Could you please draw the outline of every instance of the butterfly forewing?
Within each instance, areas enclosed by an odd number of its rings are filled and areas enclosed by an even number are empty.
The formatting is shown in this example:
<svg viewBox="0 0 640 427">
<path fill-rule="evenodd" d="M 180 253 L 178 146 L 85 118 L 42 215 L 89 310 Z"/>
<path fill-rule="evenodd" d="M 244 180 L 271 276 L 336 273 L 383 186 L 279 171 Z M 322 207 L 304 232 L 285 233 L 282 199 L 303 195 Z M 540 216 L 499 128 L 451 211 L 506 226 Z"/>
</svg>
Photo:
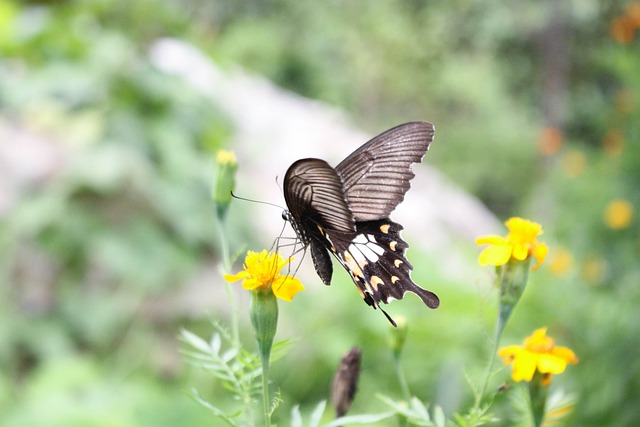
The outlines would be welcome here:
<svg viewBox="0 0 640 427">
<path fill-rule="evenodd" d="M 345 159 L 335 168 L 342 181 L 348 205 L 352 212 L 356 221 L 365 221 L 376 220 L 387 217 L 402 201 L 410 185 L 409 181 L 415 176 L 410 165 L 421 161 L 434 137 L 434 126 L 427 122 L 411 122 L 393 128 L 377 136 L 362 146 Z"/>
<path fill-rule="evenodd" d="M 288 169 L 284 181 L 284 190 L 285 200 L 293 219 L 292 223 L 294 227 L 301 227 L 295 231 L 306 245 L 310 241 L 306 233 L 318 233 L 317 225 L 321 225 L 324 229 L 347 233 L 355 230 L 355 224 L 352 213 L 347 205 L 341 180 L 334 169 L 324 161 L 319 159 L 302 159 L 297 161 Z"/>
</svg>

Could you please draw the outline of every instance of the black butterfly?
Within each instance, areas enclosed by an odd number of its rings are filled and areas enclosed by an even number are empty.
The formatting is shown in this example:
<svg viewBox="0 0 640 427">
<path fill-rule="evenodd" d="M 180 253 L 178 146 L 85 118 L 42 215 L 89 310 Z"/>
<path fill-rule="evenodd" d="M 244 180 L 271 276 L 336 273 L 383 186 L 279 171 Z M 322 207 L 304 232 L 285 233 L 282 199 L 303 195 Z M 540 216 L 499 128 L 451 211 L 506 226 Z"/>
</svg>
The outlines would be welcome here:
<svg viewBox="0 0 640 427">
<path fill-rule="evenodd" d="M 368 141 L 334 168 L 322 160 L 311 158 L 298 160 L 287 170 L 284 180 L 284 196 L 289 210 L 283 213 L 283 217 L 290 222 L 303 245 L 310 248 L 316 272 L 326 285 L 330 284 L 333 270 L 329 252 L 333 254 L 351 276 L 365 302 L 375 308 L 379 308 L 395 327 L 395 322 L 380 306 L 380 302 L 387 303 L 395 299 L 402 299 L 407 290 L 417 294 L 428 307 L 437 308 L 440 301 L 435 294 L 416 285 L 410 277 L 412 266 L 404 255 L 408 245 L 399 235 L 403 227 L 389 218 L 390 213 L 401 203 L 410 185 L 409 181 L 415 176 L 411 168 L 412 163 L 420 162 L 434 137 L 434 126 L 426 122 L 410 122 L 391 129 Z"/>
</svg>

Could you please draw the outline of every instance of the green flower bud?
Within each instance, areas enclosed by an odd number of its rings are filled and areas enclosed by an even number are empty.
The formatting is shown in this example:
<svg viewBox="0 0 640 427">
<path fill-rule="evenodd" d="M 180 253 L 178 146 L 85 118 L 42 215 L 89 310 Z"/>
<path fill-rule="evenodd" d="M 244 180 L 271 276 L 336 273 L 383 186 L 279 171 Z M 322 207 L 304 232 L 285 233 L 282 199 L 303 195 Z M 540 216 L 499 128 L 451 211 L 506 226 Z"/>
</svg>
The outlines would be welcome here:
<svg viewBox="0 0 640 427">
<path fill-rule="evenodd" d="M 388 344 L 391 349 L 393 354 L 396 359 L 399 359 L 401 353 L 403 349 L 406 339 L 408 331 L 408 326 L 406 318 L 398 316 L 396 320 L 397 327 L 390 328 L 390 333 L 388 339 Z"/>
<path fill-rule="evenodd" d="M 250 316 L 261 359 L 268 365 L 274 338 L 277 330 L 278 312 L 278 306 L 276 297 L 272 290 L 255 289 L 251 293 L 251 299 Z"/>
<path fill-rule="evenodd" d="M 225 150 L 219 150 L 216 155 L 217 175 L 216 180 L 212 188 L 212 197 L 216 205 L 216 213 L 221 222 L 226 216 L 227 211 L 232 199 L 231 194 L 235 186 L 235 176 L 238 166 L 236 158 L 233 152 Z"/>
</svg>

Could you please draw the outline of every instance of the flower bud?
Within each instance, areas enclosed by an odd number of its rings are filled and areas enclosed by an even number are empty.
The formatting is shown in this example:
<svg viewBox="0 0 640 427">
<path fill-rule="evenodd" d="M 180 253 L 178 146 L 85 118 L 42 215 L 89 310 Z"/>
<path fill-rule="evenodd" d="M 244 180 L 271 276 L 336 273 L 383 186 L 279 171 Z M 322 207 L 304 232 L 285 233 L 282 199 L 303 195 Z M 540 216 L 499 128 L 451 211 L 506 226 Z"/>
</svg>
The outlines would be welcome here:
<svg viewBox="0 0 640 427">
<path fill-rule="evenodd" d="M 259 289 L 254 289 L 251 293 L 250 317 L 256 339 L 257 340 L 259 353 L 262 360 L 268 363 L 274 338 L 277 330 L 278 312 L 278 306 L 275 294 L 269 289 L 265 290 Z"/>
<path fill-rule="evenodd" d="M 227 211 L 232 199 L 232 192 L 235 186 L 235 176 L 238 166 L 236 158 L 233 152 L 225 150 L 219 150 L 216 155 L 217 174 L 215 183 L 212 187 L 212 197 L 216 205 L 216 213 L 221 222 L 226 216 Z"/>
<path fill-rule="evenodd" d="M 332 393 L 332 402 L 336 411 L 336 417 L 338 418 L 346 414 L 354 399 L 357 389 L 357 385 L 360 369 L 361 356 L 362 352 L 359 348 L 355 347 L 342 357 L 339 367 L 333 380 Z"/>
</svg>

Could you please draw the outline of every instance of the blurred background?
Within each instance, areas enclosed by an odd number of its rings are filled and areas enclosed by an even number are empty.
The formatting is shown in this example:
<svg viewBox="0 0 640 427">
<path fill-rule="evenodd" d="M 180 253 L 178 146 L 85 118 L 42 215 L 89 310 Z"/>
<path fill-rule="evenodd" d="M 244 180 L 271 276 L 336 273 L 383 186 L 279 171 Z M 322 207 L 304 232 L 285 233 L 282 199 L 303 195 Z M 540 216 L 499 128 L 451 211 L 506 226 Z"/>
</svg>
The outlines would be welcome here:
<svg viewBox="0 0 640 427">
<path fill-rule="evenodd" d="M 228 321 L 228 304 L 219 272 L 220 238 L 210 194 L 217 149 L 233 149 L 239 156 L 238 186 L 241 195 L 282 204 L 276 180 L 301 155 L 323 156 L 335 164 L 371 136 L 402 122 L 423 119 L 436 124 L 436 139 L 416 179 L 435 168 L 447 193 L 463 193 L 474 208 L 454 209 L 443 193 L 428 208 L 459 213 L 459 237 L 440 251 L 421 248 L 434 237 L 420 225 L 422 210 L 393 217 L 404 225 L 416 282 L 438 293 L 444 305 L 428 312 L 415 297 L 394 304 L 388 310 L 409 320 L 405 365 L 412 391 L 424 401 L 441 405 L 449 416 L 468 407 L 473 399 L 465 375 L 480 383 L 490 349 L 497 300 L 489 270 L 476 266 L 475 234 L 503 233 L 498 222 L 517 215 L 542 223 L 551 253 L 534 276 L 504 335 L 504 344 L 516 344 L 540 326 L 579 356 L 581 362 L 554 380 L 553 389 L 575 396 L 577 402 L 567 426 L 635 426 L 640 416 L 640 366 L 638 337 L 640 332 L 640 223 L 640 2 L 586 0 L 450 1 L 173 0 L 0 1 L 0 426 L 195 426 L 220 424 L 183 393 L 192 386 L 223 407 L 227 394 L 204 373 L 189 367 L 180 354 L 179 329 L 186 328 L 207 338 L 213 320 Z M 279 338 L 297 338 L 285 361 L 273 365 L 273 377 L 285 400 L 275 419 L 286 426 L 289 407 L 299 403 L 305 412 L 326 397 L 340 356 L 357 344 L 363 349 L 363 373 L 353 413 L 380 409 L 375 394 L 400 395 L 390 364 L 386 320 L 361 302 L 343 271 L 329 290 L 320 285 L 307 258 L 300 269 L 309 293 L 281 307 Z M 278 209 L 258 210 L 245 202 L 234 202 L 227 227 L 233 253 L 268 248 L 282 224 Z M 304 136 L 336 144 L 319 152 Z M 463 260 L 465 275 L 446 267 L 453 258 Z M 507 369 L 495 376 L 496 386 L 508 378 Z M 238 291 L 241 307 L 246 308 L 246 296 Z M 508 417 L 496 425 L 512 425 Z"/>
</svg>

